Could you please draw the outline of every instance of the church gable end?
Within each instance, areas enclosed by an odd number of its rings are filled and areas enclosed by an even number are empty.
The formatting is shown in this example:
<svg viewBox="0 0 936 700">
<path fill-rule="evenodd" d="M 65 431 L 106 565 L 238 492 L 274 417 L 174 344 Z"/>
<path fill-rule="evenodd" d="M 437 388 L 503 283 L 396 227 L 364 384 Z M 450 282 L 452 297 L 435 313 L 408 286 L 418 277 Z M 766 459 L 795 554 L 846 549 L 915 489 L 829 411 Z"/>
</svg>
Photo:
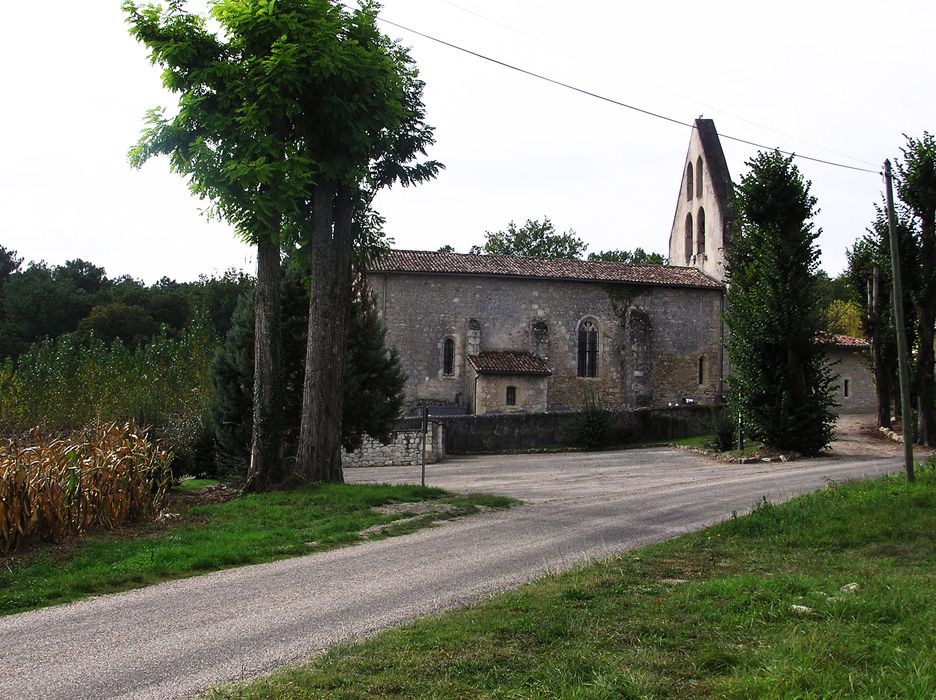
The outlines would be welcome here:
<svg viewBox="0 0 936 700">
<path fill-rule="evenodd" d="M 726 160 L 713 121 L 699 118 L 695 121 L 685 162 L 669 245 L 669 259 L 671 264 L 692 266 L 722 282 L 725 278 L 724 261 L 724 248 L 730 217 L 728 198 L 731 182 Z"/>
</svg>

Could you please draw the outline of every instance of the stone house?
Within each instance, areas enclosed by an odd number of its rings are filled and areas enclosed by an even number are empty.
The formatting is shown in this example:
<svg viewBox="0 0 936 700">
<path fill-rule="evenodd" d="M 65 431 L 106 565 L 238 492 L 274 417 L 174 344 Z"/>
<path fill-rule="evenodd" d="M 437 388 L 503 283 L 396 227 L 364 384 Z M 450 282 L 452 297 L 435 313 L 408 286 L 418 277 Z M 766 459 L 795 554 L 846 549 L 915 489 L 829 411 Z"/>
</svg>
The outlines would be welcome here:
<svg viewBox="0 0 936 700">
<path fill-rule="evenodd" d="M 375 293 L 389 343 L 398 349 L 408 378 L 406 388 L 408 406 L 427 405 L 471 413 L 577 410 L 587 396 L 608 408 L 662 407 L 688 397 L 699 402 L 714 402 L 721 391 L 721 333 L 722 285 L 695 267 L 626 265 L 621 263 L 391 250 L 368 273 L 369 286 Z"/>
<path fill-rule="evenodd" d="M 870 344 L 867 340 L 844 335 L 831 335 L 822 339 L 826 349 L 826 354 L 830 364 L 830 368 L 837 380 L 836 400 L 839 406 L 838 412 L 843 414 L 872 413 L 877 412 L 877 400 L 872 372 L 869 363 Z"/>
</svg>

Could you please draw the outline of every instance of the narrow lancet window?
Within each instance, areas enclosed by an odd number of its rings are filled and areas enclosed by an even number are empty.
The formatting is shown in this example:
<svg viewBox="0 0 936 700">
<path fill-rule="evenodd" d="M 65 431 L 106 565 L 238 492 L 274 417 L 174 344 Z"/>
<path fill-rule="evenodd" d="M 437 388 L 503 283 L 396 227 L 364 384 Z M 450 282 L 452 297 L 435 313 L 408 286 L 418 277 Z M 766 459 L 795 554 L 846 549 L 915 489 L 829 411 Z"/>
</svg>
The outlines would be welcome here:
<svg viewBox="0 0 936 700">
<path fill-rule="evenodd" d="M 453 376 L 454 372 L 454 340 L 451 338 L 446 338 L 443 347 L 443 375 L 448 376 Z"/>
<path fill-rule="evenodd" d="M 695 174 L 696 182 L 696 196 L 700 198 L 702 197 L 703 189 L 703 162 L 701 156 L 697 160 L 696 170 Z"/>
<path fill-rule="evenodd" d="M 691 259 L 693 254 L 693 226 L 692 215 L 691 213 L 687 213 L 685 221 L 685 262 L 687 265 L 691 263 Z"/>
</svg>

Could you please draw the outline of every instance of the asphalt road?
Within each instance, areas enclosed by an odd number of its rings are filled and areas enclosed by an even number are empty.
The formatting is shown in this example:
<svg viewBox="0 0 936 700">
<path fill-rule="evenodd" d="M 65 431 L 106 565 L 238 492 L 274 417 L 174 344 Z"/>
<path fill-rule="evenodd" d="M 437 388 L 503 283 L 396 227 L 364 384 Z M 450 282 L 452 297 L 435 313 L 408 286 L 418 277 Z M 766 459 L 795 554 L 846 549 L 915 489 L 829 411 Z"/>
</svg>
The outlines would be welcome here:
<svg viewBox="0 0 936 700">
<path fill-rule="evenodd" d="M 259 675 L 287 662 L 300 660 L 343 640 L 366 635 L 419 616 L 468 604 L 549 572 L 696 529 L 749 509 L 763 497 L 778 502 L 822 486 L 828 482 L 898 471 L 902 467 L 898 449 L 867 449 L 858 441 L 831 458 L 767 464 L 724 465 L 685 451 L 664 448 L 615 452 L 466 458 L 428 466 L 429 484 L 457 490 L 505 493 L 527 502 L 514 509 L 465 518 L 409 535 L 274 563 L 240 568 L 0 619 L 0 698 L 185 698 L 219 682 Z M 419 480 L 418 468 L 348 469 L 348 481 Z"/>
</svg>

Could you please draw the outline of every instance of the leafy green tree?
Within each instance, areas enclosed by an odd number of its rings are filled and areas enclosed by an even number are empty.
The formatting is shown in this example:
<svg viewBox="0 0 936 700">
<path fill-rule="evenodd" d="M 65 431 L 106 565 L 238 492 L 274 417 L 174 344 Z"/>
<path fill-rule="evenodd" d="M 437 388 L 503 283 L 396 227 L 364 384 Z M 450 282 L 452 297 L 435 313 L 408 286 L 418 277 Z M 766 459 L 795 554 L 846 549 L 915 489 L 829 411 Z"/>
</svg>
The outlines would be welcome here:
<svg viewBox="0 0 936 700">
<path fill-rule="evenodd" d="M 449 244 L 447 244 L 438 248 L 437 252 L 444 253 L 455 253 L 455 250 L 453 246 Z"/>
<path fill-rule="evenodd" d="M 834 421 L 833 379 L 818 339 L 821 329 L 821 307 L 815 280 L 819 254 L 815 241 L 818 235 L 812 222 L 817 202 L 792 160 L 775 151 L 760 153 L 747 162 L 750 170 L 735 188 L 733 204 L 737 218 L 727 254 L 728 285 L 726 319 L 730 332 L 727 344 L 733 371 L 729 381 L 729 400 L 742 417 L 748 434 L 772 447 L 816 454 L 832 441 Z"/>
<path fill-rule="evenodd" d="M 106 284 L 106 273 L 104 268 L 96 266 L 89 262 L 79 259 L 74 259 L 53 268 L 53 276 L 57 283 L 63 286 L 80 290 L 90 297 L 93 298 L 100 293 Z"/>
<path fill-rule="evenodd" d="M 861 301 L 863 335 L 871 341 L 872 365 L 878 409 L 878 427 L 891 427 L 891 416 L 899 412 L 900 401 L 895 399 L 899 394 L 896 331 L 892 313 L 892 288 L 889 226 L 886 212 L 883 206 L 877 206 L 875 219 L 862 238 L 847 252 L 850 287 Z M 910 290 L 916 287 L 917 254 L 914 230 L 906 212 L 899 207 L 896 212 L 897 231 L 904 285 L 904 308 L 907 315 L 908 345 L 913 346 L 915 322 L 914 308 L 910 296 Z"/>
<path fill-rule="evenodd" d="M 340 442 L 344 400 L 343 390 L 352 294 L 351 262 L 353 245 L 373 231 L 370 203 L 378 189 L 397 183 L 407 186 L 433 178 L 442 166 L 434 161 L 417 161 L 434 141 L 432 128 L 426 124 L 422 96 L 423 84 L 408 51 L 381 34 L 376 27 L 378 4 L 364 1 L 358 11 L 338 17 L 339 32 L 316 25 L 322 3 L 298 3 L 302 20 L 291 24 L 291 35 L 302 68 L 294 77 L 303 111 L 295 123 L 306 156 L 315 164 L 317 179 L 311 191 L 311 215 L 299 228 L 302 244 L 309 252 L 311 281 L 308 336 L 300 430 L 294 471 L 301 480 L 341 481 Z"/>
<path fill-rule="evenodd" d="M 289 140 L 289 112 L 297 108 L 293 100 L 283 97 L 284 83 L 293 78 L 281 69 L 283 64 L 296 70 L 294 55 L 284 49 L 273 55 L 285 33 L 267 21 L 282 4 L 225 1 L 213 3 L 211 11 L 228 38 L 223 39 L 207 29 L 206 19 L 185 11 L 183 2 L 172 2 L 166 9 L 152 5 L 142 7 L 128 0 L 123 5 L 133 35 L 149 48 L 152 62 L 163 67 L 163 84 L 179 96 L 179 111 L 169 119 L 161 109 L 148 113 L 149 125 L 131 154 L 131 162 L 138 167 L 154 155 L 169 154 L 172 169 L 187 178 L 192 192 L 211 201 L 210 213 L 232 222 L 239 236 L 258 247 L 255 350 L 254 418 L 251 459 L 251 488 L 265 489 L 283 478 L 280 407 L 283 384 L 280 354 L 279 286 L 281 244 L 290 221 L 300 220 L 300 207 L 315 175 L 313 165 Z M 238 8 L 244 23 L 253 22 L 252 33 L 236 21 Z"/>
<path fill-rule="evenodd" d="M 353 304 L 348 343 L 349 355 L 345 368 L 341 445 L 350 450 L 359 447 L 363 433 L 387 443 L 402 406 L 405 377 L 396 351 L 386 347 L 383 330 L 372 305 L 358 300 Z M 237 305 L 231 327 L 213 362 L 212 373 L 214 396 L 211 408 L 212 426 L 219 449 L 219 458 L 225 470 L 245 474 L 251 434 L 253 351 L 253 290 L 248 290 Z M 283 324 L 283 355 L 287 390 L 282 396 L 282 412 L 287 425 L 284 435 L 284 457 L 294 454 L 297 442 L 308 323 L 308 290 L 296 266 L 287 266 L 280 299 Z"/>
<path fill-rule="evenodd" d="M 93 336 L 109 346 L 119 337 L 131 349 L 159 333 L 160 325 L 142 307 L 116 303 L 96 305 L 79 324 L 77 329 L 80 336 L 87 339 Z"/>
<path fill-rule="evenodd" d="M 167 277 L 163 277 L 147 289 L 144 298 L 143 307 L 152 318 L 159 324 L 164 324 L 177 333 L 191 323 L 194 313 L 187 294 L 183 285 Z"/>
<path fill-rule="evenodd" d="M 634 265 L 664 265 L 667 261 L 663 255 L 653 252 L 646 252 L 640 246 L 633 251 L 621 250 L 615 250 L 601 251 L 597 253 L 590 253 L 587 259 L 591 261 L 601 261 L 616 262 Z"/>
<path fill-rule="evenodd" d="M 239 299 L 247 289 L 252 288 L 254 283 L 251 277 L 238 270 L 231 269 L 226 271 L 219 277 L 200 276 L 197 282 L 185 284 L 185 290 L 191 308 L 202 311 L 215 330 L 219 338 L 223 338 L 231 325 L 232 316 Z"/>
<path fill-rule="evenodd" d="M 824 330 L 832 334 L 839 334 L 854 337 L 864 337 L 864 332 L 862 321 L 862 310 L 859 304 L 852 300 L 846 300 L 836 299 L 824 309 Z"/>
<path fill-rule="evenodd" d="M 3 288 L 6 283 L 12 274 L 18 271 L 24 259 L 17 257 L 16 251 L 10 250 L 0 245 L 0 300 L 2 300 Z"/>
<path fill-rule="evenodd" d="M 67 274 L 59 274 L 60 268 L 51 268 L 44 263 L 30 263 L 25 269 L 11 274 L 3 288 L 4 321 L 5 337 L 4 342 L 6 354 L 15 358 L 32 343 L 43 338 L 54 338 L 75 330 L 80 320 L 86 316 L 93 304 L 93 297 L 83 288 L 76 286 L 74 278 Z"/>
<path fill-rule="evenodd" d="M 474 246 L 469 250 L 473 254 L 498 255 L 551 258 L 563 258 L 580 259 L 588 245 L 574 234 L 571 229 L 563 233 L 557 233 L 554 225 L 547 216 L 542 221 L 529 219 L 521 226 L 517 226 L 514 221 L 510 221 L 506 229 L 493 232 L 485 232 L 486 242 L 481 246 Z"/>
<path fill-rule="evenodd" d="M 936 139 L 925 131 L 922 139 L 917 139 L 907 136 L 906 148 L 902 148 L 903 160 L 896 163 L 898 196 L 906 205 L 919 229 L 917 241 L 918 261 L 916 284 L 912 292 L 918 338 L 915 367 L 915 383 L 918 405 L 918 441 L 923 445 L 936 446 L 936 375 L 934 371 L 934 333 L 936 321 Z"/>
<path fill-rule="evenodd" d="M 827 305 L 836 300 L 847 301 L 853 299 L 853 294 L 852 283 L 847 272 L 843 272 L 834 278 L 829 276 L 824 270 L 819 270 L 815 276 L 822 304 Z"/>
<path fill-rule="evenodd" d="M 224 40 L 207 30 L 204 19 L 184 12 L 182 0 L 171 3 L 167 11 L 151 6 L 144 8 L 125 0 L 132 33 L 150 48 L 153 61 L 164 67 L 164 84 L 180 94 L 180 111 L 170 120 L 161 112 L 150 113 L 150 125 L 133 157 L 138 163 L 157 153 L 171 154 L 174 169 L 188 177 L 194 192 L 213 201 L 214 212 L 233 222 L 241 235 L 258 246 L 253 448 L 248 486 L 265 489 L 282 477 L 278 414 L 282 384 L 278 310 L 281 246 L 298 239 L 309 255 L 312 286 L 303 409 L 295 469 L 303 480 L 341 480 L 339 441 L 342 396 L 341 383 L 351 299 L 350 267 L 354 216 L 366 212 L 374 191 L 392 183 L 412 184 L 434 176 L 440 166 L 433 162 L 410 164 L 432 141 L 432 130 L 423 122 L 422 86 L 406 50 L 387 39 L 376 29 L 377 4 L 367 2 L 351 13 L 328 0 L 220 0 L 212 4 L 212 18 L 220 25 Z"/>
<path fill-rule="evenodd" d="M 19 270 L 23 260 L 17 256 L 16 251 L 9 250 L 0 245 L 0 361 L 12 355 L 16 344 L 12 334 L 12 329 L 8 327 L 6 320 L 4 299 L 5 295 L 5 287 L 11 276 Z"/>
</svg>

